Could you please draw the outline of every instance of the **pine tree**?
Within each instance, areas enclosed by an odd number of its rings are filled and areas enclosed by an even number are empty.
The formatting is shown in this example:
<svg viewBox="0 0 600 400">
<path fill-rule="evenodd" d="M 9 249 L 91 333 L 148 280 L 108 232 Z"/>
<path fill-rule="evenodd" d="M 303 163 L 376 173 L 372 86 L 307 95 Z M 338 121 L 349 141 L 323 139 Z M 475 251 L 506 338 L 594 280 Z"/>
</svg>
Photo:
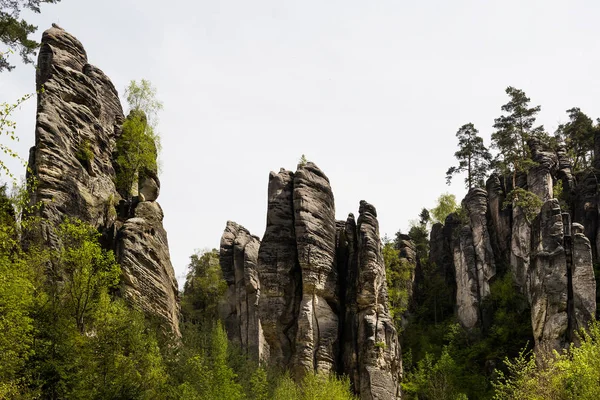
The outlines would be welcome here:
<svg viewBox="0 0 600 400">
<path fill-rule="evenodd" d="M 450 184 L 453 175 L 463 172 L 467 172 L 467 176 L 465 182 L 467 189 L 483 186 L 485 178 L 490 167 L 492 157 L 490 153 L 483 143 L 483 139 L 478 135 L 478 131 L 471 122 L 460 127 L 456 134 L 458 141 L 459 150 L 455 152 L 455 156 L 459 162 L 458 166 L 450 167 L 446 173 L 447 184 Z"/>
<path fill-rule="evenodd" d="M 567 153 L 571 159 L 573 170 L 581 170 L 590 166 L 593 158 L 594 140 L 595 133 L 598 128 L 594 124 L 593 120 L 590 118 L 578 108 L 574 107 L 566 111 L 568 114 L 570 121 L 559 126 L 555 134 L 558 139 L 565 144 Z"/>
<path fill-rule="evenodd" d="M 530 100 L 522 90 L 511 87 L 507 87 L 506 92 L 510 98 L 509 102 L 502 106 L 501 110 L 507 114 L 495 119 L 494 127 L 496 130 L 492 135 L 492 146 L 500 151 L 496 160 L 497 167 L 503 175 L 512 172 L 513 174 L 513 187 L 516 183 L 516 176 L 517 172 L 526 171 L 532 163 L 527 144 L 527 140 L 532 137 L 537 137 L 545 140 L 549 140 L 547 136 L 544 132 L 543 126 L 534 127 L 536 116 L 541 109 L 541 106 L 529 107 Z"/>
</svg>

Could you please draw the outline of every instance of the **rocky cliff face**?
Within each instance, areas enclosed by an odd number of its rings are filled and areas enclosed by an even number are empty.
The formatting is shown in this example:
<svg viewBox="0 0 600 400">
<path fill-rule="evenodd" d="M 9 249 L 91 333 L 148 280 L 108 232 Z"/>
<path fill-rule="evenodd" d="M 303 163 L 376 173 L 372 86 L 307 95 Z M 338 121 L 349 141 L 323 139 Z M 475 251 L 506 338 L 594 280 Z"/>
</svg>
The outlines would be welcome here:
<svg viewBox="0 0 600 400">
<path fill-rule="evenodd" d="M 455 275 L 457 318 L 467 330 L 484 329 L 485 317 L 482 302 L 490 293 L 490 285 L 495 278 L 498 268 L 512 275 L 514 284 L 528 300 L 531 311 L 531 321 L 536 349 L 560 349 L 575 338 L 574 331 L 583 327 L 594 317 L 596 310 L 596 286 L 594 277 L 592 244 L 596 234 L 597 216 L 595 197 L 590 195 L 589 178 L 585 175 L 580 187 L 571 172 L 569 162 L 559 148 L 556 155 L 537 140 L 533 139 L 528 142 L 535 165 L 524 175 L 518 175 L 516 185 L 533 193 L 541 200 L 541 207 L 533 203 L 528 207 L 514 199 L 511 207 L 505 200 L 512 187 L 511 179 L 501 179 L 494 174 L 487 180 L 486 189 L 472 189 L 464 199 L 462 220 L 457 224 L 458 215 L 451 215 L 446 221 L 446 226 L 434 226 L 431 235 L 431 260 L 448 266 L 450 253 Z M 561 201 L 569 203 L 571 211 L 562 210 L 560 201 L 553 198 L 553 183 L 560 179 L 567 190 Z M 581 223 L 572 223 L 573 217 Z"/>
<path fill-rule="evenodd" d="M 229 222 L 221 240 L 221 266 L 229 287 L 226 321 L 229 335 L 251 354 L 266 363 L 289 369 L 297 379 L 310 372 L 341 372 L 349 375 L 356 391 L 362 399 L 391 399 L 400 397 L 399 384 L 402 372 L 400 348 L 396 331 L 388 309 L 385 269 L 375 207 L 363 201 L 360 205 L 358 222 L 351 214 L 346 221 L 335 221 L 334 198 L 328 178 L 314 163 L 299 166 L 295 173 L 283 170 L 269 175 L 269 193 L 266 231 L 255 259 L 254 250 L 248 251 L 248 246 L 259 243 L 257 238 L 249 240 L 250 234 L 237 224 Z M 239 241 L 244 262 L 236 263 L 234 255 Z M 247 325 L 248 329 L 241 328 L 247 319 Z"/>
<path fill-rule="evenodd" d="M 177 286 L 169 256 L 167 236 L 162 224 L 163 214 L 157 200 L 160 184 L 154 171 L 147 171 L 146 178 L 140 182 L 141 195 L 132 202 L 122 201 L 114 186 L 115 170 L 113 164 L 116 138 L 120 135 L 124 117 L 118 94 L 110 80 L 101 70 L 89 64 L 83 46 L 76 38 L 54 25 L 43 34 L 39 56 L 37 74 L 38 102 L 35 145 L 30 152 L 29 166 L 38 183 L 31 201 L 43 203 L 39 212 L 44 219 L 40 234 L 42 239 L 51 244 L 56 242 L 54 227 L 67 217 L 77 218 L 96 227 L 102 232 L 104 245 L 115 250 L 123 272 L 123 295 L 142 309 L 165 320 L 174 332 L 178 333 L 178 317 Z"/>
</svg>

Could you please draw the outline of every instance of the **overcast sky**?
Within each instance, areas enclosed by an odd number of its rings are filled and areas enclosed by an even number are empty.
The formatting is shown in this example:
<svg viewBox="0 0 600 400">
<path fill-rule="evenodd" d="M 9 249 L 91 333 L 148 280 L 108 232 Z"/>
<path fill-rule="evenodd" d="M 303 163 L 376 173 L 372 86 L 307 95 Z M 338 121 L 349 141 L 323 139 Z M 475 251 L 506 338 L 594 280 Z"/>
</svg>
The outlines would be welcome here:
<svg viewBox="0 0 600 400">
<path fill-rule="evenodd" d="M 551 132 L 566 118 L 565 110 L 576 105 L 593 118 L 600 116 L 600 4 L 597 0 L 407 1 L 320 1 L 306 0 L 240 1 L 62 0 L 59 4 L 42 6 L 42 15 L 23 14 L 31 22 L 39 26 L 37 41 L 53 21 L 74 35 L 86 46 L 89 62 L 106 72 L 122 95 L 129 80 L 145 78 L 153 83 L 164 106 L 159 125 L 163 143 L 160 203 L 163 207 L 173 263 L 181 286 L 189 256 L 197 249 L 217 247 L 227 219 L 236 221 L 261 238 L 265 230 L 268 171 L 294 168 L 303 153 L 329 176 L 336 200 L 336 218 L 344 220 L 349 212 L 357 213 L 361 198 L 377 206 L 382 236 L 407 228 L 423 206 L 432 207 L 440 193 L 451 192 L 461 199 L 465 193 L 460 176 L 449 188 L 445 183 L 445 172 L 454 162 L 457 128 L 472 121 L 488 144 L 493 122 L 507 98 L 503 90 L 510 85 L 525 90 L 534 105 L 542 105 L 539 121 Z M 21 64 L 14 72 L 0 74 L 0 102 L 11 101 L 35 89 L 35 70 Z M 21 140 L 17 147 L 24 157 L 34 141 L 35 101 L 30 99 L 15 115 Z"/>
</svg>

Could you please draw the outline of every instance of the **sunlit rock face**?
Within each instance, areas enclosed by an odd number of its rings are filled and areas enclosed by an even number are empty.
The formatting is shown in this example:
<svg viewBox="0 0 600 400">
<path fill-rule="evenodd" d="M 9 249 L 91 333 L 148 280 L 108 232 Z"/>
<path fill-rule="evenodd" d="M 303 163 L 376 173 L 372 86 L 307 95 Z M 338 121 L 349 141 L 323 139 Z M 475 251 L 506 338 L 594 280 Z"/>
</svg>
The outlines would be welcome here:
<svg viewBox="0 0 600 400">
<path fill-rule="evenodd" d="M 88 63 L 86 51 L 77 39 L 59 27 L 54 26 L 43 33 L 39 55 L 37 73 L 38 103 L 34 146 L 30 152 L 29 167 L 37 182 L 31 201 L 43 203 L 38 212 L 44 219 L 38 235 L 50 245 L 56 245 L 55 227 L 67 217 L 77 218 L 98 228 L 102 235 L 102 245 L 115 251 L 123 272 L 123 296 L 151 315 L 160 317 L 168 328 L 178 335 L 179 310 L 177 285 L 170 259 L 166 233 L 162 224 L 163 212 L 156 200 L 161 186 L 155 171 L 145 171 L 145 178 L 140 184 L 140 196 L 129 202 L 123 202 L 115 187 L 114 153 L 116 140 L 121 133 L 124 116 L 117 92 L 110 80 L 101 70 Z"/>
<path fill-rule="evenodd" d="M 247 277 L 258 276 L 258 281 L 251 279 L 252 293 L 257 293 L 257 307 L 252 308 L 258 317 L 253 330 L 242 329 L 241 320 L 252 319 L 239 304 L 244 302 L 245 293 L 238 288 L 247 284 L 232 278 L 238 266 L 231 256 L 232 242 L 243 242 L 249 233 L 235 223 L 229 222 L 222 237 L 220 259 L 223 272 L 228 284 L 228 315 L 223 315 L 230 337 L 258 359 L 266 363 L 289 369 L 295 378 L 300 379 L 309 372 L 334 372 L 347 374 L 361 399 L 392 399 L 400 397 L 400 382 L 402 374 L 401 354 L 397 333 L 388 308 L 385 269 L 375 207 L 364 201 L 360 202 L 358 222 L 352 214 L 344 221 L 336 221 L 333 194 L 328 178 L 313 162 L 299 165 L 296 172 L 282 170 L 269 176 L 267 223 L 266 231 L 260 244 L 256 263 L 243 264 L 244 272 L 237 275 Z"/>
</svg>

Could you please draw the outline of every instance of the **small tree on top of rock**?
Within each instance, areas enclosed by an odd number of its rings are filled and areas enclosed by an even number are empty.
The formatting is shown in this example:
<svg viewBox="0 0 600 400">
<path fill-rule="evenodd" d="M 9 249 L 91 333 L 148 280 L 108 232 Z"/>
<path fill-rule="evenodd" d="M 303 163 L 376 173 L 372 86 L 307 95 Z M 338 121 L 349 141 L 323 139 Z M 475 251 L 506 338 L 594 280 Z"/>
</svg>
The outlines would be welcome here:
<svg viewBox="0 0 600 400">
<path fill-rule="evenodd" d="M 455 156 L 459 162 L 458 166 L 450 167 L 446 173 L 447 184 L 450 184 L 453 175 L 463 172 L 468 172 L 465 181 L 467 189 L 483 186 L 485 178 L 489 169 L 492 158 L 491 154 L 485 146 L 482 138 L 478 135 L 478 131 L 471 122 L 464 125 L 457 131 L 456 136 L 458 139 L 459 150 L 455 152 Z"/>
<path fill-rule="evenodd" d="M 157 171 L 157 158 L 159 147 L 159 138 L 155 130 L 157 113 L 162 109 L 162 103 L 156 99 L 156 90 L 149 81 L 142 79 L 139 84 L 132 80 L 126 90 L 126 94 L 130 109 L 129 114 L 123 125 L 123 132 L 117 140 L 117 154 L 116 161 L 117 167 L 116 184 L 120 194 L 126 198 L 131 198 L 133 188 L 140 174 L 146 170 Z"/>
<path fill-rule="evenodd" d="M 542 108 L 539 106 L 529 107 L 530 98 L 528 98 L 522 90 L 511 87 L 507 87 L 506 92 L 510 98 L 509 102 L 502 106 L 502 109 L 506 114 L 495 119 L 494 127 L 496 130 L 492 135 L 492 146 L 500 151 L 496 159 L 496 167 L 503 176 L 512 172 L 513 176 L 513 186 L 516 186 L 516 174 L 527 170 L 533 163 L 527 143 L 527 140 L 532 137 L 537 137 L 546 141 L 549 139 L 545 133 L 543 126 L 534 127 L 536 116 Z"/>
<path fill-rule="evenodd" d="M 432 216 L 434 221 L 444 224 L 446 219 L 451 213 L 455 212 L 460 208 L 457 204 L 455 195 L 447 193 L 444 193 L 438 197 L 437 204 L 431 211 Z"/>
</svg>

